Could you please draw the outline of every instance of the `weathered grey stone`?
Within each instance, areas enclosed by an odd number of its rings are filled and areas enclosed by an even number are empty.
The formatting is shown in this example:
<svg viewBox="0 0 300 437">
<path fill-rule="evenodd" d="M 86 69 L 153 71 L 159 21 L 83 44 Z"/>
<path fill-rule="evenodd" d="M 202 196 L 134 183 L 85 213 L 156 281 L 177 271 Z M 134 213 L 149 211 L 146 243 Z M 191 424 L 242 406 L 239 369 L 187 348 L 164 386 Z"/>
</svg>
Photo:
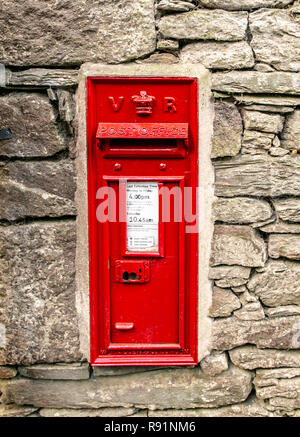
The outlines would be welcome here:
<svg viewBox="0 0 300 437">
<path fill-rule="evenodd" d="M 4 2 L 2 10 L 1 34 L 0 39 L 1 44 L 0 59 L 2 63 L 15 66 L 54 65 L 79 65 L 84 62 L 96 62 L 119 63 L 143 56 L 154 51 L 156 42 L 154 15 L 154 0 L 137 0 L 133 2 L 126 0 L 89 0 L 88 2 L 64 0 L 58 4 L 55 0 L 45 2 L 40 0 L 20 3 L 16 9 L 14 2 Z"/>
<path fill-rule="evenodd" d="M 79 350 L 79 343 L 74 288 L 74 263 L 76 238 L 74 221 L 69 220 L 58 222 L 47 222 L 5 227 L 1 230 L 0 241 L 0 270 L 1 280 L 5 295 L 1 302 L 3 314 L 0 318 L 0 326 L 4 326 L 3 338 L 0 347 L 0 364 L 11 364 L 28 365 L 36 363 L 71 362 L 78 362 L 83 358 Z"/>
<path fill-rule="evenodd" d="M 245 154 L 231 159 L 215 162 L 216 174 L 215 191 L 217 196 L 230 197 L 238 195 L 267 196 L 273 197 L 287 195 L 298 195 L 300 190 L 300 155 L 293 156 L 289 155 L 281 157 L 271 157 L 267 155 L 249 155 Z"/>
<path fill-rule="evenodd" d="M 52 87 L 69 87 L 76 86 L 78 81 L 78 70 L 58 69 L 32 68 L 27 70 L 8 72 L 7 77 L 7 86 L 23 86 Z"/>
<path fill-rule="evenodd" d="M 288 151 L 280 147 L 271 147 L 269 150 L 269 154 L 272 156 L 276 157 L 280 156 L 284 156 L 289 153 Z"/>
<path fill-rule="evenodd" d="M 162 39 L 157 42 L 157 49 L 160 50 L 168 52 L 168 51 L 173 52 L 177 51 L 179 48 L 179 43 L 177 40 L 163 39 Z"/>
<path fill-rule="evenodd" d="M 221 318 L 213 320 L 213 348 L 217 350 L 226 351 L 245 344 L 253 344 L 260 348 L 287 349 L 296 349 L 300 348 L 300 342 L 296 339 L 299 334 L 300 316 L 282 317 L 274 319 L 268 319 L 256 321 L 243 321 L 234 316 L 226 318 Z"/>
<path fill-rule="evenodd" d="M 300 110 L 295 110 L 292 114 L 287 117 L 283 132 L 282 133 L 282 143 L 285 148 L 295 150 L 300 150 Z"/>
<path fill-rule="evenodd" d="M 155 64 L 159 63 L 164 64 L 172 64 L 177 63 L 179 62 L 179 58 L 173 54 L 171 53 L 155 53 L 150 56 L 150 57 L 136 61 L 136 63 L 141 64 L 150 64 L 155 63 Z"/>
<path fill-rule="evenodd" d="M 266 105 L 262 105 L 252 104 L 254 105 L 249 105 L 246 107 L 248 111 L 255 111 L 273 113 L 280 113 L 285 114 L 290 113 L 294 111 L 294 109 L 295 108 L 286 106 Z"/>
<path fill-rule="evenodd" d="M 283 399 L 292 400 L 292 409 L 299 408 L 300 406 L 300 368 L 295 368 L 293 369 L 282 369 L 262 370 L 258 370 L 254 382 L 256 390 L 256 394 L 259 399 L 267 400 L 271 399 L 276 401 L 270 405 L 276 406 L 282 409 L 287 410 L 291 409 L 291 405 L 288 403 L 282 403 Z"/>
<path fill-rule="evenodd" d="M 274 349 L 259 349 L 254 346 L 247 346 L 238 347 L 234 349 L 229 352 L 230 358 L 233 363 L 239 367 L 246 369 L 252 370 L 258 368 L 290 367 L 294 367 L 299 365 L 300 354 L 300 350 L 292 350 L 282 351 Z"/>
<path fill-rule="evenodd" d="M 287 261 L 278 261 L 270 260 L 266 265 L 262 272 L 255 272 L 249 281 L 247 286 L 255 295 L 259 297 L 263 304 L 269 307 L 275 307 L 283 305 L 300 304 L 300 290 L 299 286 L 300 276 L 300 264 L 295 262 Z"/>
<path fill-rule="evenodd" d="M 65 121 L 69 124 L 70 123 L 74 120 L 76 113 L 76 108 L 74 98 L 72 93 L 66 90 L 64 90 L 58 89 L 56 92 L 57 94 L 60 118 Z"/>
<path fill-rule="evenodd" d="M 278 70 L 293 71 L 300 71 L 300 48 L 299 44 L 300 28 L 300 18 L 292 14 L 287 10 L 263 9 L 250 13 L 249 24 L 252 37 L 250 44 L 254 51 L 257 60 L 271 65 Z"/>
<path fill-rule="evenodd" d="M 256 65 L 255 63 L 254 70 L 262 72 L 270 72 L 274 71 L 274 68 L 267 64 L 261 63 L 257 63 Z"/>
<path fill-rule="evenodd" d="M 269 233 L 293 233 L 300 234 L 300 224 L 290 224 L 285 222 L 281 222 L 279 221 L 278 223 L 270 224 L 265 225 L 259 228 L 262 232 Z"/>
<path fill-rule="evenodd" d="M 268 245 L 268 253 L 271 258 L 277 258 L 281 257 L 298 260 L 300 259 L 300 235 L 278 234 L 279 235 L 274 234 L 269 236 Z"/>
<path fill-rule="evenodd" d="M 227 102 L 216 102 L 214 106 L 215 111 L 213 128 L 212 149 L 212 158 L 237 155 L 240 151 L 242 134 L 243 129 L 241 116 L 235 105 Z"/>
<path fill-rule="evenodd" d="M 234 310 L 240 308 L 241 304 L 239 300 L 231 290 L 222 288 L 214 287 L 213 291 L 212 300 L 212 304 L 209 310 L 209 317 L 226 317 L 230 315 Z"/>
<path fill-rule="evenodd" d="M 15 377 L 17 374 L 17 370 L 15 368 L 6 366 L 0 366 L 0 379 L 9 379 Z"/>
<path fill-rule="evenodd" d="M 215 407 L 244 401 L 250 393 L 252 388 L 250 372 L 232 366 L 229 370 L 213 377 L 203 374 L 199 368 L 191 369 L 179 369 L 163 370 L 116 377 L 107 377 L 84 381 L 43 381 L 24 379 L 11 380 L 5 389 L 4 396 L 5 402 L 14 402 L 20 405 L 30 405 L 48 408 L 74 408 L 129 407 L 133 406 L 154 408 L 175 408 L 179 409 L 201 407 Z"/>
<path fill-rule="evenodd" d="M 242 154 L 256 154 L 265 153 L 271 148 L 273 139 L 274 139 L 274 134 L 255 131 L 256 130 L 245 130 L 242 141 Z"/>
<path fill-rule="evenodd" d="M 127 375 L 135 373 L 147 372 L 151 371 L 160 370 L 160 367 L 154 366 L 127 366 L 121 367 L 117 366 L 107 367 L 103 367 L 99 366 L 101 367 L 93 367 L 93 374 L 95 377 L 106 376 L 112 376 Z M 167 367 L 165 368 L 169 368 L 171 367 Z"/>
<path fill-rule="evenodd" d="M 295 398 L 288 398 L 284 395 L 280 396 L 272 397 L 268 400 L 268 407 L 267 405 L 268 410 L 277 411 L 275 410 L 284 411 L 285 415 L 289 415 L 297 417 L 300 417 L 300 403 L 299 396 Z M 284 387 L 282 391 L 284 392 Z"/>
<path fill-rule="evenodd" d="M 234 312 L 234 314 L 238 319 L 243 320 L 251 321 L 252 320 L 261 320 L 265 318 L 265 315 L 262 307 L 260 303 L 256 302 L 257 303 L 251 303 L 247 304 L 240 309 Z"/>
<path fill-rule="evenodd" d="M 254 396 L 249 399 L 243 403 L 219 408 L 199 409 L 177 410 L 161 410 L 149 411 L 148 416 L 151 417 L 278 417 L 278 413 L 272 412 L 265 408 L 262 401 L 258 401 Z"/>
<path fill-rule="evenodd" d="M 247 291 L 245 291 L 240 297 L 240 301 L 242 304 L 242 308 L 241 308 L 236 311 L 234 311 L 234 315 L 241 320 L 260 320 L 265 318 L 264 310 L 263 309 L 261 304 L 256 296 L 252 295 Z"/>
<path fill-rule="evenodd" d="M 76 380 L 89 379 L 89 367 L 88 363 L 74 363 L 70 364 L 57 364 L 53 365 L 43 364 L 37 364 L 32 366 L 20 367 L 18 369 L 20 375 L 30 378 L 37 379 L 66 380 Z"/>
<path fill-rule="evenodd" d="M 18 161 L 10 162 L 4 167 L 0 168 L 0 194 L 3 201 L 0 207 L 0 219 L 15 220 L 24 217 L 52 217 L 72 215 L 76 214 L 76 209 L 74 201 L 75 184 L 74 163 L 69 159 L 64 159 L 60 161 L 40 161 L 24 162 Z"/>
<path fill-rule="evenodd" d="M 209 279 L 213 279 L 216 280 L 216 285 L 223 288 L 232 287 L 237 287 L 247 283 L 249 278 L 251 269 L 246 267 L 238 266 L 217 266 L 209 268 Z"/>
<path fill-rule="evenodd" d="M 166 11 L 185 12 L 191 10 L 195 8 L 195 5 L 192 3 L 187 1 L 177 0 L 161 0 L 157 6 L 158 11 L 159 10 Z"/>
<path fill-rule="evenodd" d="M 228 359 L 226 354 L 214 351 L 211 354 L 203 359 L 200 364 L 202 371 L 207 375 L 212 377 L 219 374 L 228 369 Z"/>
<path fill-rule="evenodd" d="M 241 265 L 247 267 L 256 267 L 263 266 L 266 260 L 266 248 L 264 242 L 257 232 L 250 227 L 246 226 L 227 226 L 219 225 L 215 227 L 211 249 L 211 259 L 210 261 L 212 266 L 221 264 L 236 265 Z"/>
<path fill-rule="evenodd" d="M 181 51 L 180 56 L 181 62 L 188 63 L 201 63 L 207 68 L 224 70 L 225 69 L 240 69 L 253 67 L 254 61 L 253 53 L 249 45 L 246 41 L 230 42 L 218 42 L 210 41 L 206 42 L 204 41 L 185 45 Z"/>
<path fill-rule="evenodd" d="M 218 161 L 214 163 L 216 171 L 215 186 L 215 192 L 217 196 L 231 197 L 237 195 L 243 196 L 248 195 L 265 196 L 270 195 L 271 190 L 270 165 L 269 159 L 263 155 L 243 155 L 241 156 L 232 158 L 229 160 Z"/>
<path fill-rule="evenodd" d="M 272 133 L 279 133 L 283 128 L 283 124 L 284 118 L 278 114 L 269 114 L 262 112 L 254 111 L 250 111 L 243 109 L 242 112 L 244 123 L 245 130 L 246 129 L 265 132 Z"/>
<path fill-rule="evenodd" d="M 286 199 L 276 199 L 274 202 L 275 208 L 278 215 L 282 220 L 284 220 L 292 222 L 299 222 L 300 224 L 300 198 L 288 198 Z"/>
<path fill-rule="evenodd" d="M 300 306 L 296 305 L 289 305 L 287 306 L 282 306 L 274 308 L 266 308 L 265 311 L 266 315 L 270 318 L 289 316 L 300 315 Z"/>
<path fill-rule="evenodd" d="M 258 95 L 252 94 L 254 95 L 234 95 L 234 99 L 238 102 L 247 105 L 252 105 L 254 104 L 272 106 L 276 106 L 280 107 L 285 106 L 293 108 L 300 104 L 300 98 L 291 96 L 271 96 L 273 95 L 267 96 Z"/>
<path fill-rule="evenodd" d="M 257 8 L 270 8 L 283 7 L 293 3 L 294 0 L 197 0 L 201 5 L 210 8 L 219 8 L 227 10 L 249 10 Z"/>
<path fill-rule="evenodd" d="M 7 417 L 26 417 L 37 411 L 37 408 L 19 406 L 14 404 L 10 404 L 8 405 L 0 405 L 0 418 Z"/>
<path fill-rule="evenodd" d="M 247 287 L 244 285 L 236 287 L 232 287 L 232 291 L 235 291 L 233 292 L 240 294 L 238 293 L 243 293 L 247 291 Z"/>
<path fill-rule="evenodd" d="M 0 146 L 0 155 L 12 157 L 14 156 L 21 157 L 50 156 L 66 148 L 66 142 L 58 130 L 56 123 L 56 117 L 53 109 L 47 97 L 39 93 L 12 92 L 6 95 L 0 96 L 0 128 L 9 128 L 12 134 L 12 138 L 7 140 L 2 140 Z"/>
<path fill-rule="evenodd" d="M 262 221 L 269 219 L 272 215 L 272 210 L 268 202 L 261 200 L 245 197 L 239 197 L 235 198 L 218 198 L 214 201 L 213 206 L 213 216 L 215 221 L 220 221 L 228 223 L 235 223 L 244 224 L 257 222 Z"/>
<path fill-rule="evenodd" d="M 197 10 L 179 14 L 175 14 L 164 16 L 159 20 L 159 30 L 164 38 L 185 39 L 196 39 L 228 41 L 236 41 L 241 40 L 245 37 L 247 25 L 247 13 L 243 12 L 228 12 L 221 10 Z"/>
<path fill-rule="evenodd" d="M 237 93 L 259 93 L 290 94 L 295 95 L 300 94 L 300 77 L 296 73 L 282 72 L 265 73 L 254 71 L 233 71 L 231 72 L 217 72 L 212 74 L 212 89 L 217 91 Z"/>
<path fill-rule="evenodd" d="M 43 417 L 123 417 L 132 416 L 136 412 L 136 408 L 126 408 L 120 407 L 122 408 L 111 408 L 89 409 L 88 408 L 82 409 L 68 409 L 62 408 L 58 409 L 48 408 L 42 408 L 40 411 L 40 416 Z"/>
</svg>

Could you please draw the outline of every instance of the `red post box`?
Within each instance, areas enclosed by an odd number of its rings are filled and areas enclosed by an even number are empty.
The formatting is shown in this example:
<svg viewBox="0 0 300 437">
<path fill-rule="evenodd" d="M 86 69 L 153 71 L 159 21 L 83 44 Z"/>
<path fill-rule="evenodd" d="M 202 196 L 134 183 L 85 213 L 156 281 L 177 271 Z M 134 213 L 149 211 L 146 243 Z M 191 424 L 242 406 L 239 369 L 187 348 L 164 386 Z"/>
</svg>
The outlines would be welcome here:
<svg viewBox="0 0 300 437">
<path fill-rule="evenodd" d="M 89 225 L 91 319 L 91 363 L 95 366 L 132 365 L 196 365 L 197 359 L 197 257 L 198 236 L 196 231 L 186 232 L 187 216 L 196 215 L 196 203 L 198 139 L 197 79 L 185 77 L 94 77 L 87 77 L 87 125 Z"/>
</svg>

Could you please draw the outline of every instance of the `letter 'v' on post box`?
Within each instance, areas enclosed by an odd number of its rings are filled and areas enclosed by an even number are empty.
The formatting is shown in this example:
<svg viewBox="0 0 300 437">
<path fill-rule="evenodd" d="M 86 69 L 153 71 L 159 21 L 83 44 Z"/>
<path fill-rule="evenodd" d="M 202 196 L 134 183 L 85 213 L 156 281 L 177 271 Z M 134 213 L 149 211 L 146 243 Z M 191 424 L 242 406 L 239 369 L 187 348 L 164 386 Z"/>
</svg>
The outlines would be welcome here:
<svg viewBox="0 0 300 437">
<path fill-rule="evenodd" d="M 198 78 L 185 76 L 178 77 L 114 75 L 86 76 L 86 91 L 88 187 L 90 289 L 91 307 L 90 327 L 91 345 L 91 365 L 96 366 L 145 365 L 193 365 L 197 364 L 198 252 L 198 236 L 197 229 L 187 232 L 187 219 L 193 225 L 191 217 L 196 217 L 197 207 L 196 191 L 198 179 Z"/>
</svg>

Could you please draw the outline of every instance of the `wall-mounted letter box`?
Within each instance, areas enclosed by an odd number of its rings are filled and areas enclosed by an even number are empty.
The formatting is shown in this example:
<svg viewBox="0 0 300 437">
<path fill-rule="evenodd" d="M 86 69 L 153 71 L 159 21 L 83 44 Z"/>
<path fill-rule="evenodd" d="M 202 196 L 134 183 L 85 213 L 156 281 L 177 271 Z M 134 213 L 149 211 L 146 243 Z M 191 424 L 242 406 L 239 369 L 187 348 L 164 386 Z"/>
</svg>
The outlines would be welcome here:
<svg viewBox="0 0 300 437">
<path fill-rule="evenodd" d="M 185 77 L 97 77 L 87 77 L 87 117 L 89 228 L 91 317 L 91 365 L 107 366 L 118 365 L 193 365 L 197 363 L 197 232 L 186 232 L 187 216 L 196 215 L 196 202 L 198 139 L 197 79 Z"/>
</svg>

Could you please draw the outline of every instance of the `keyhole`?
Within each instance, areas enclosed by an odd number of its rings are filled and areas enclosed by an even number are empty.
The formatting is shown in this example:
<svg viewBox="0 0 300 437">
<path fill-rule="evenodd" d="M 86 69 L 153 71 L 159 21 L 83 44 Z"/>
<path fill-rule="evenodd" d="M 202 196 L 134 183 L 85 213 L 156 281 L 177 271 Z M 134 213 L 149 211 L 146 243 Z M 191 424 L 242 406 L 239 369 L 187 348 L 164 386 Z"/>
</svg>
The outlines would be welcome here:
<svg viewBox="0 0 300 437">
<path fill-rule="evenodd" d="M 129 279 L 129 274 L 126 270 L 124 273 L 123 271 L 123 279 L 124 281 L 128 281 Z"/>
<path fill-rule="evenodd" d="M 132 280 L 136 280 L 137 278 L 137 276 L 135 272 L 131 272 L 129 277 L 131 281 Z"/>
</svg>

